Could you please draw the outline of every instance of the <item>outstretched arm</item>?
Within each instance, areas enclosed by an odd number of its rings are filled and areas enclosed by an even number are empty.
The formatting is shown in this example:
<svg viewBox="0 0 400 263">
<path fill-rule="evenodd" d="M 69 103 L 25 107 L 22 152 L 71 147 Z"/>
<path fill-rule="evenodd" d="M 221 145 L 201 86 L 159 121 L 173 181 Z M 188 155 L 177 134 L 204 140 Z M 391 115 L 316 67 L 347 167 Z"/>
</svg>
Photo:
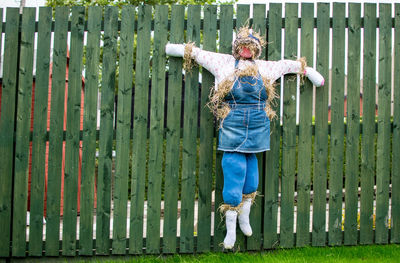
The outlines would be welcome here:
<svg viewBox="0 0 400 263">
<path fill-rule="evenodd" d="M 278 61 L 258 61 L 262 65 L 259 67 L 262 75 L 264 74 L 274 81 L 286 74 L 292 74 L 290 73 L 299 74 L 303 74 L 310 79 L 313 84 L 318 87 L 324 85 L 324 79 L 322 75 L 311 67 L 307 67 L 303 68 L 302 63 L 298 61 L 290 60 L 282 60 Z"/>
<path fill-rule="evenodd" d="M 191 53 L 191 57 L 200 65 L 208 70 L 212 74 L 219 79 L 224 76 L 224 68 L 226 68 L 229 63 L 233 63 L 234 59 L 231 55 L 224 54 L 213 52 L 201 50 L 201 49 L 194 46 Z M 170 43 L 166 45 L 166 54 L 171 56 L 182 57 L 184 56 L 185 48 L 185 44 L 170 44 Z"/>
</svg>

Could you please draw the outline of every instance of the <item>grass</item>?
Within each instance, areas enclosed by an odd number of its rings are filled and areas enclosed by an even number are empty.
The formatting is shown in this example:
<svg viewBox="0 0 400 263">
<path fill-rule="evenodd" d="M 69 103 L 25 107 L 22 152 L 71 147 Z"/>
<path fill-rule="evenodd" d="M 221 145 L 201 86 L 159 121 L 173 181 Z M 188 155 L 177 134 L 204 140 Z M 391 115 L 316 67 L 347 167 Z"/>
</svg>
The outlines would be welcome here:
<svg viewBox="0 0 400 263">
<path fill-rule="evenodd" d="M 281 249 L 259 252 L 213 253 L 194 255 L 151 256 L 144 256 L 120 259 L 116 258 L 97 258 L 90 260 L 80 262 L 123 262 L 154 263 L 159 262 L 174 263 L 207 262 L 211 263 L 215 262 L 222 263 L 250 262 L 293 263 L 345 263 L 349 262 L 375 263 L 386 262 L 384 263 L 400 262 L 400 245 L 372 245 L 368 246 L 320 247 L 311 247 L 291 249 Z"/>
</svg>

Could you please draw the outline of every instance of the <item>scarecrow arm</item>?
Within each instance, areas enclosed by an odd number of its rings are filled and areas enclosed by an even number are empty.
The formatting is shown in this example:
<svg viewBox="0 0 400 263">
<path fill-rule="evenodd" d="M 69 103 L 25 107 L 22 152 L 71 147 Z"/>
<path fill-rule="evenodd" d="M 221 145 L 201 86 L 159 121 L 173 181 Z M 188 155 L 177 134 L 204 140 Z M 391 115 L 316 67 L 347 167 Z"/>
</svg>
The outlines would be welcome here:
<svg viewBox="0 0 400 263">
<path fill-rule="evenodd" d="M 267 76 L 274 81 L 275 81 L 285 74 L 303 74 L 310 79 L 313 84 L 318 87 L 324 85 L 324 79 L 322 75 L 311 67 L 305 67 L 305 63 L 301 63 L 300 61 L 288 60 L 281 60 L 279 61 L 259 61 L 260 65 L 260 73 Z"/>
<path fill-rule="evenodd" d="M 232 69 L 226 66 L 235 62 L 233 56 L 214 52 L 206 51 L 196 47 L 192 47 L 191 58 L 195 60 L 198 64 L 205 68 L 218 79 L 221 79 L 226 76 L 225 71 L 232 70 Z M 185 44 L 172 44 L 168 43 L 166 46 L 166 54 L 170 56 L 180 57 L 184 57 L 185 49 Z"/>
</svg>

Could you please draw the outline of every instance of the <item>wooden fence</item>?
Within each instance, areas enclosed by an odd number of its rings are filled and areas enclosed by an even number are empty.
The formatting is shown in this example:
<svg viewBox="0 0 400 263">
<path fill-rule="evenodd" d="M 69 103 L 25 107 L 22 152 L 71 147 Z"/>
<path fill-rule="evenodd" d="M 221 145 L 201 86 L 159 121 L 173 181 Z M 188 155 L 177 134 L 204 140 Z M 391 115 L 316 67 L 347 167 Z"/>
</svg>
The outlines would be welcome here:
<svg viewBox="0 0 400 263">
<path fill-rule="evenodd" d="M 248 21 L 251 5 L 238 5 L 235 13 L 232 5 L 219 6 L 174 6 L 106 7 L 40 8 L 38 19 L 34 8 L 24 8 L 22 16 L 15 8 L 7 8 L 5 23 L 0 21 L 4 40 L 4 58 L 1 94 L 0 134 L 0 257 L 51 256 L 181 253 L 220 251 L 224 233 L 224 225 L 216 209 L 222 202 L 221 152 L 215 151 L 216 129 L 212 115 L 205 106 L 214 78 L 203 69 L 199 90 L 199 69 L 195 67 L 182 86 L 182 58 L 165 57 L 164 47 L 167 42 L 180 43 L 191 41 L 207 50 L 230 53 L 234 29 Z M 250 24 L 267 37 L 268 44 L 261 58 L 272 60 L 305 56 L 311 65 L 316 54 L 316 69 L 326 77 L 326 85 L 315 92 L 307 79 L 301 84 L 298 97 L 296 82 L 287 77 L 284 81 L 282 121 L 272 121 L 271 151 L 258 155 L 260 176 L 259 195 L 250 215 L 254 235 L 248 239 L 238 232 L 237 246 L 243 251 L 285 247 L 400 243 L 400 4 L 395 4 L 394 18 L 391 4 L 350 4 L 347 18 L 345 3 L 287 4 L 271 3 L 267 13 L 265 4 L 254 5 Z M 100 129 L 96 130 L 98 93 L 101 89 Z M 29 175 L 31 179 L 29 227 L 26 222 Z M 85 81 L 83 106 L 81 102 L 82 75 Z M 296 101 L 299 100 L 299 120 L 296 124 Z M 390 113 L 392 91 L 394 95 L 394 114 Z M 362 119 L 360 115 L 360 86 L 362 90 Z M 60 197 L 62 177 L 64 181 L 64 196 Z M 80 128 L 80 115 L 83 107 L 83 129 Z M 66 63 L 69 67 L 68 86 L 66 82 Z M 50 110 L 49 131 L 47 127 L 47 111 Z M 37 88 L 32 100 L 32 84 Z M 44 218 L 44 198 L 46 194 L 46 213 Z M 64 102 L 68 107 L 64 121 Z M 49 80 L 53 91 L 48 95 Z M 60 200 L 64 206 L 60 217 Z M 347 97 L 345 113 L 345 85 Z M 63 161 L 66 169 L 61 174 Z M 33 129 L 29 124 L 33 116 Z M 68 97 L 64 96 L 67 85 Z"/>
</svg>

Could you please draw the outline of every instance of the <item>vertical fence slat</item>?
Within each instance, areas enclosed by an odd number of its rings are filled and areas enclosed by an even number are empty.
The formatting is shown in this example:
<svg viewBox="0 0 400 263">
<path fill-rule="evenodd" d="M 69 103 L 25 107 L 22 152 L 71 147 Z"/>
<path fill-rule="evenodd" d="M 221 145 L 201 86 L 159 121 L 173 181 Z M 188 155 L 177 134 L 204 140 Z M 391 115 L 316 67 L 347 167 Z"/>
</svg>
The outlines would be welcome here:
<svg viewBox="0 0 400 263">
<path fill-rule="evenodd" d="M 21 41 L 19 65 L 16 128 L 15 134 L 16 138 L 15 150 L 14 171 L 13 215 L 12 250 L 13 256 L 25 256 L 26 242 L 26 221 L 27 199 L 27 187 L 29 171 L 29 166 L 30 144 L 29 140 L 31 124 L 32 81 L 33 77 L 34 28 L 36 8 L 23 8 L 21 28 Z M 37 248 L 30 251 L 36 251 L 35 255 L 42 255 L 42 232 L 43 222 L 42 224 L 43 209 L 39 214 L 40 220 L 36 220 L 38 216 L 31 217 L 31 222 L 37 223 L 30 226 L 31 233 L 35 233 L 37 244 L 31 244 L 30 248 Z M 32 191 L 37 191 L 35 187 Z"/>
<path fill-rule="evenodd" d="M 104 9 L 104 42 L 103 61 L 102 84 L 101 88 L 100 125 L 99 150 L 98 180 L 97 189 L 96 232 L 96 254 L 108 255 L 110 251 L 110 227 L 111 199 L 112 158 L 113 140 L 113 127 L 114 105 L 115 84 L 116 70 L 117 42 L 117 31 L 118 7 L 109 6 Z"/>
<path fill-rule="evenodd" d="M 389 192 L 390 170 L 390 159 L 391 115 L 391 42 L 391 4 L 379 4 L 379 64 L 378 119 L 378 131 L 377 154 L 376 183 L 376 221 L 375 242 L 379 244 L 384 244 L 388 243 L 389 207 Z"/>
<path fill-rule="evenodd" d="M 374 195 L 375 161 L 375 127 L 376 83 L 376 30 L 377 26 L 376 17 L 376 4 L 366 3 L 364 6 L 364 38 L 363 61 L 363 85 L 362 124 L 361 165 L 361 181 L 360 228 L 360 244 L 373 244 L 373 217 Z"/>
<path fill-rule="evenodd" d="M 294 243 L 293 227 L 294 221 L 294 180 L 296 165 L 296 89 L 297 83 L 292 79 L 293 75 L 285 77 L 283 97 L 283 119 L 282 150 L 282 172 L 281 195 L 281 209 L 280 232 L 280 245 L 287 248 L 293 247 Z M 293 54 L 297 54 L 297 41 L 298 19 L 298 4 L 285 4 L 285 34 L 284 59 L 293 59 Z"/>
<path fill-rule="evenodd" d="M 271 122 L 270 151 L 266 153 L 265 185 L 264 222 L 264 239 L 263 248 L 275 248 L 279 243 L 277 232 L 277 224 L 278 202 L 279 180 L 280 158 L 280 140 L 281 136 L 280 117 L 280 100 L 278 100 L 274 108 L 277 114 L 277 118 Z M 271 60 L 281 60 L 281 46 L 282 16 L 282 5 L 277 3 L 271 3 L 268 17 L 269 21 L 268 34 L 268 59 Z M 279 96 L 280 94 L 280 86 L 276 86 L 276 91 Z"/>
<path fill-rule="evenodd" d="M 330 162 L 329 193 L 329 232 L 328 241 L 329 245 L 342 245 L 342 229 L 343 179 L 344 147 L 344 97 L 345 75 L 344 69 L 345 63 L 345 3 L 334 3 L 333 8 L 333 30 L 332 37 L 336 40 L 332 42 L 332 79 L 331 112 L 331 128 L 330 145 L 331 149 Z"/>
<path fill-rule="evenodd" d="M 317 3 L 317 70 L 325 77 L 325 86 L 316 89 L 315 139 L 314 150 L 314 171 L 313 190 L 314 194 L 313 201 L 313 225 L 312 242 L 313 246 L 324 246 L 326 242 L 326 232 L 325 228 L 326 220 L 326 189 L 328 148 L 328 95 L 329 79 L 328 75 L 329 65 L 329 4 L 325 3 Z"/>
<path fill-rule="evenodd" d="M 180 136 L 181 105 L 182 85 L 182 58 L 169 56 L 168 88 L 167 122 L 166 133 L 166 152 L 165 175 L 164 208 L 163 248 L 163 253 L 175 253 L 177 245 L 177 220 L 178 198 L 178 192 L 179 176 Z M 182 43 L 184 38 L 184 6 L 173 5 L 171 12 L 170 43 Z"/>
<path fill-rule="evenodd" d="M 4 59 L 3 73 L 2 92 L 2 97 L 0 127 L 0 157 L 0 207 L 2 207 L 0 214 L 0 231 L 2 234 L 0 241 L 0 256 L 9 257 L 11 231 L 12 182 L 13 166 L 14 148 L 13 143 L 15 119 L 14 120 L 15 110 L 15 105 L 17 85 L 17 66 L 18 52 L 15 52 L 15 49 L 18 45 L 19 9 L 15 8 L 6 8 L 6 25 L 5 36 Z"/>
<path fill-rule="evenodd" d="M 310 81 L 306 81 L 303 85 L 300 86 L 300 107 L 298 147 L 298 166 L 297 189 L 297 211 L 296 234 L 296 247 L 302 247 L 310 244 L 309 226 L 310 222 L 310 200 L 311 178 L 311 174 L 312 156 L 311 152 L 312 148 L 312 102 L 313 86 Z M 313 56 L 314 20 L 313 16 L 314 10 L 314 4 L 306 3 L 301 4 L 301 56 L 306 58 L 311 67 L 312 66 Z"/>
<path fill-rule="evenodd" d="M 82 164 L 80 208 L 80 229 L 79 242 L 80 248 L 79 255 L 93 255 L 93 225 L 94 195 L 95 163 L 96 153 L 97 100 L 98 94 L 98 70 L 100 51 L 100 34 L 102 14 L 102 7 L 90 7 L 88 10 L 88 27 L 86 51 L 85 89 L 84 106 L 84 112 L 82 145 Z"/>
<path fill-rule="evenodd" d="M 400 91 L 400 78 L 399 74 L 394 74 L 394 108 L 393 123 L 394 131 L 393 129 L 392 162 L 392 197 L 391 230 L 391 243 L 400 243 L 400 162 L 395 160 L 400 160 Z M 395 6 L 395 41 L 394 45 L 395 49 L 394 64 L 394 72 L 399 72 L 400 60 L 400 5 L 398 2 Z"/>
<path fill-rule="evenodd" d="M 359 107 L 360 103 L 360 46 L 353 43 L 360 43 L 361 11 L 361 5 L 356 3 L 349 4 L 348 39 L 348 64 L 347 89 L 347 124 L 346 147 L 346 165 L 345 188 L 345 213 L 344 236 L 344 243 L 347 245 L 353 245 L 357 244 L 357 234 L 358 236 L 357 225 L 358 195 L 359 171 L 359 147 L 360 113 Z"/>
<path fill-rule="evenodd" d="M 147 136 L 148 108 L 149 71 L 150 39 L 152 10 L 151 6 L 139 6 L 138 11 L 137 49 L 136 58 L 135 87 L 134 92 L 135 96 L 134 105 L 133 141 L 132 162 L 131 203 L 129 250 L 129 254 L 141 254 L 143 247 L 143 226 L 144 204 L 146 168 Z"/>
<path fill-rule="evenodd" d="M 46 147 L 48 100 L 49 76 L 51 28 L 52 16 L 52 9 L 48 7 L 41 7 L 39 10 L 39 19 L 37 39 L 38 43 L 36 65 L 34 108 L 34 118 L 32 145 L 32 169 L 31 182 L 30 231 L 30 235 L 29 246 L 30 254 L 34 254 L 38 256 L 42 255 L 43 244 L 42 241 L 44 197 L 45 175 Z M 21 244 L 25 249 L 26 243 Z M 24 235 L 26 234 L 24 230 Z"/>
<path fill-rule="evenodd" d="M 185 81 L 183 137 L 182 170 L 181 206 L 180 251 L 182 253 L 189 253 L 193 252 L 194 246 L 194 204 L 196 181 L 197 129 L 198 89 L 198 74 L 199 72 L 198 67 L 194 67 L 191 72 L 186 72 Z M 186 42 L 195 42 L 196 46 L 199 46 L 200 42 L 200 6 L 188 6 L 188 14 L 187 37 Z"/>
<path fill-rule="evenodd" d="M 152 67 L 151 109 L 150 116 L 150 132 L 148 169 L 149 173 L 148 200 L 146 246 L 146 253 L 154 253 L 156 254 L 160 252 L 160 230 L 161 200 L 162 159 L 163 159 L 164 110 L 165 90 L 165 46 L 167 42 L 168 12 L 168 6 L 156 6 L 155 11 L 154 45 Z"/>
<path fill-rule="evenodd" d="M 242 27 L 247 25 L 248 22 L 249 24 L 250 10 L 250 5 L 244 4 L 239 4 L 237 5 L 236 24 L 236 30 L 238 30 Z M 237 231 L 235 247 L 239 248 L 240 250 L 244 250 L 246 249 L 245 238 L 244 234 L 239 230 L 241 229 L 237 228 Z"/>
<path fill-rule="evenodd" d="M 260 152 L 257 156 L 259 169 L 259 182 L 258 191 L 262 196 L 256 196 L 255 202 L 252 207 L 250 215 L 250 221 L 253 232 L 252 236 L 247 239 L 247 250 L 260 250 L 262 243 L 262 225 L 263 205 L 264 201 L 262 197 L 264 195 L 263 191 L 264 181 L 264 168 L 265 154 Z M 265 40 L 266 32 L 266 4 L 253 4 L 253 22 L 254 22 L 252 27 L 254 31 L 259 33 Z M 263 60 L 266 59 L 266 52 L 264 48 L 259 59 Z"/>
<path fill-rule="evenodd" d="M 216 210 L 223 202 L 222 196 L 223 182 L 223 176 L 221 164 L 222 156 L 222 151 L 217 151 L 216 153 L 215 188 L 215 209 L 214 232 L 214 241 L 213 243 L 214 251 L 222 250 L 222 247 L 218 245 L 223 241 L 224 237 L 224 233 L 225 227 L 223 222 L 221 222 L 220 212 Z M 233 20 L 233 5 L 222 5 L 220 13 L 220 25 L 225 25 L 224 27 L 220 27 L 220 41 L 219 52 L 221 53 L 232 54 L 232 42 L 233 34 L 232 36 Z M 215 135 L 218 139 L 218 130 Z"/>
<path fill-rule="evenodd" d="M 113 198 L 114 204 L 112 254 L 126 254 L 127 216 L 127 207 L 129 170 L 130 148 L 130 135 L 132 92 L 133 62 L 134 25 L 135 10 L 133 6 L 124 6 L 122 9 L 120 39 L 119 70 L 118 93 L 117 119 L 116 136 L 116 166 L 115 170 Z"/>
<path fill-rule="evenodd" d="M 78 188 L 79 162 L 80 140 L 79 141 L 80 124 L 82 77 L 83 38 L 84 32 L 84 27 L 85 7 L 72 7 L 71 26 L 71 43 L 69 65 L 68 94 L 67 99 L 66 143 L 65 152 L 64 198 L 63 225 L 63 255 L 75 256 L 76 252 L 76 242 L 77 208 Z"/>
<path fill-rule="evenodd" d="M 214 125 L 214 117 L 206 105 L 208 101 L 208 97 L 210 93 L 210 89 L 213 85 L 214 77 L 203 68 L 201 94 L 200 117 L 200 138 L 199 161 L 199 186 L 198 207 L 197 240 L 197 252 L 206 252 L 210 251 L 211 239 L 211 203 L 213 172 L 213 161 Z M 217 7 L 212 5 L 207 5 L 204 9 L 204 22 L 203 37 L 204 35 L 203 46 L 204 50 L 207 50 L 215 52 L 216 48 L 217 13 Z"/>
<path fill-rule="evenodd" d="M 48 159 L 48 185 L 46 215 L 46 243 L 45 250 L 46 256 L 58 256 L 59 252 L 60 204 L 62 167 L 63 131 L 65 90 L 66 82 L 67 46 L 68 19 L 69 13 L 69 7 L 57 7 L 55 10 L 55 25 L 53 57 L 51 87 L 50 123 Z"/>
</svg>

